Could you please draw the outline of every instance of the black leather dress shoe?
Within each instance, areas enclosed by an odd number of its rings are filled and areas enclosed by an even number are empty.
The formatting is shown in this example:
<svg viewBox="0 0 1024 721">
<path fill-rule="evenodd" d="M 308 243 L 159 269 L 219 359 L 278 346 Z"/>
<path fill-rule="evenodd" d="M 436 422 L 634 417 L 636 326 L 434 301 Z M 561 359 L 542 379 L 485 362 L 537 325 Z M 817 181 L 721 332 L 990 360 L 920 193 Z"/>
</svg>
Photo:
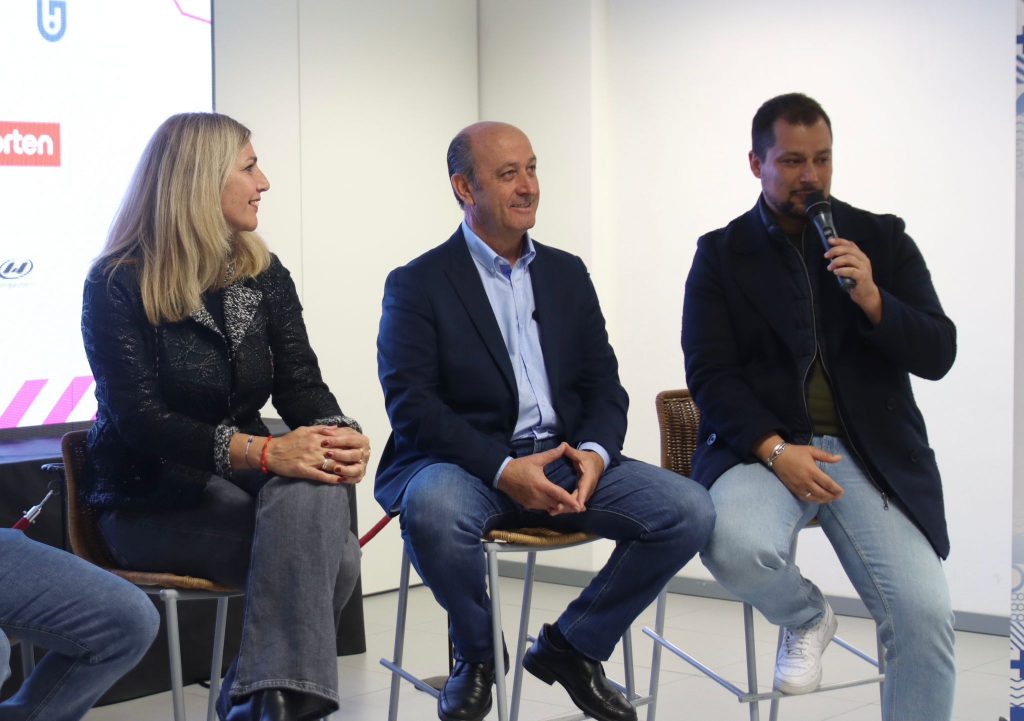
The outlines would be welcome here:
<svg viewBox="0 0 1024 721">
<path fill-rule="evenodd" d="M 599 721 L 637 721 L 636 710 L 616 688 L 606 678 L 601 663 L 588 658 L 573 649 L 562 649 L 555 646 L 549 638 L 549 625 L 545 623 L 537 640 L 524 657 L 523 666 L 532 674 L 549 685 L 556 681 L 563 686 L 574 703 L 585 713 Z"/>
<path fill-rule="evenodd" d="M 492 704 L 492 688 L 495 678 L 493 661 L 474 663 L 460 660 L 456 660 L 453 670 L 440 692 L 438 699 L 438 716 L 443 721 L 479 721 L 490 711 Z"/>
<path fill-rule="evenodd" d="M 325 701 L 313 695 L 286 689 L 275 688 L 260 690 L 246 697 L 239 703 L 232 705 L 225 716 L 225 721 L 313 721 L 330 712 L 324 710 Z"/>
</svg>

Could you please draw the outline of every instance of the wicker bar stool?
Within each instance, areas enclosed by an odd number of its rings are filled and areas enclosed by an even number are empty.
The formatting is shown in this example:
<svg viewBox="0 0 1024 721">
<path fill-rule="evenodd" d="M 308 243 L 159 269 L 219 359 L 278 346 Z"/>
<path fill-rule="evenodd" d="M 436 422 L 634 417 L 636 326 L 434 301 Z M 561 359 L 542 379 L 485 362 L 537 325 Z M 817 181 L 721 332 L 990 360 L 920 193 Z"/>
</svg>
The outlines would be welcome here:
<svg viewBox="0 0 1024 721">
<path fill-rule="evenodd" d="M 663 391 L 656 396 L 656 403 L 661 439 L 661 467 L 688 476 L 692 473 L 692 458 L 697 444 L 700 421 L 700 411 L 687 389 Z M 737 697 L 738 702 L 748 704 L 750 721 L 759 721 L 759 701 L 770 700 L 770 721 L 777 721 L 779 710 L 779 700 L 787 695 L 776 690 L 760 693 L 758 685 L 754 633 L 753 606 L 743 601 L 743 612 L 747 683 L 746 690 L 740 688 L 677 646 L 665 639 L 661 631 L 644 628 L 643 632 L 655 641 L 656 645 L 662 646 L 706 675 Z M 858 649 L 836 635 L 833 640 L 837 645 L 852 653 L 876 669 L 878 673 L 867 677 L 844 682 L 824 684 L 811 693 L 817 693 L 855 686 L 878 683 L 880 691 L 884 680 L 884 650 L 878 640 L 877 659 Z M 798 539 L 795 535 L 790 550 L 790 558 L 795 557 Z M 776 649 L 781 644 L 784 633 L 780 627 Z M 813 520 L 808 528 L 817 523 Z"/>
<path fill-rule="evenodd" d="M 204 599 L 217 599 L 217 605 L 211 665 L 207 721 L 216 721 L 215 704 L 220 688 L 228 604 L 229 598 L 244 596 L 243 591 L 222 586 L 206 579 L 160 572 L 140 572 L 118 568 L 111 558 L 96 526 L 96 520 L 92 511 L 78 500 L 77 483 L 83 472 L 87 460 L 86 431 L 74 431 L 63 435 L 62 442 L 63 467 L 58 464 L 50 464 L 47 470 L 60 471 L 64 479 L 65 522 L 72 552 L 77 556 L 135 584 L 149 595 L 159 596 L 165 605 L 174 721 L 186 721 L 183 686 L 177 602 Z"/>
</svg>

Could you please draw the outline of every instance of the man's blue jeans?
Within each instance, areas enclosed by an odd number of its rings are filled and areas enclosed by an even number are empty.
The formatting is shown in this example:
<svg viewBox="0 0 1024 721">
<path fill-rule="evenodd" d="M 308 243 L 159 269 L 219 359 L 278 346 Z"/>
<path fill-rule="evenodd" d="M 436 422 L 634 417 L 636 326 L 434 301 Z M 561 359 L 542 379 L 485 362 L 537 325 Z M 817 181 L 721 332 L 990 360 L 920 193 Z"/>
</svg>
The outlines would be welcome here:
<svg viewBox="0 0 1024 721">
<path fill-rule="evenodd" d="M 10 635 L 49 650 L 15 694 L 0 705 L 0 721 L 74 721 L 83 717 L 93 704 L 115 681 L 136 665 L 150 645 L 159 628 L 159 616 L 151 600 L 135 586 L 68 553 L 27 539 L 21 531 L 0 528 L 0 684 L 9 677 Z"/>
<path fill-rule="evenodd" d="M 455 465 L 442 463 L 427 466 L 412 478 L 402 498 L 400 516 L 405 547 L 416 570 L 449 616 L 451 635 L 458 657 L 471 663 L 492 659 L 492 643 L 481 536 L 495 528 L 543 526 L 566 532 L 584 531 L 617 541 L 609 561 L 557 620 L 559 629 L 577 650 L 596 660 L 606 660 L 629 624 L 656 598 L 661 589 L 706 542 L 714 522 L 714 510 L 705 489 L 690 479 L 642 462 L 626 459 L 603 474 L 585 512 L 553 517 L 521 508 L 503 493 Z M 569 461 L 562 458 L 544 469 L 550 480 L 568 490 L 575 488 L 577 474 Z M 534 453 L 556 446 L 558 442 L 538 440 Z"/>
<path fill-rule="evenodd" d="M 930 544 L 893 498 L 886 502 L 840 438 L 815 435 L 812 445 L 843 456 L 842 462 L 818 465 L 844 489 L 843 497 L 829 504 L 806 503 L 794 497 L 769 469 L 759 464 L 742 464 L 729 469 L 710 487 L 717 514 L 717 524 L 701 559 L 723 587 L 760 610 L 772 624 L 797 628 L 815 622 L 824 609 L 824 599 L 816 586 L 802 576 L 789 552 L 792 537 L 816 516 L 850 580 L 876 622 L 886 653 L 887 664 L 881 715 L 885 721 L 929 720 L 947 721 L 951 716 L 955 682 L 953 615 L 946 581 L 939 558 Z"/>
</svg>

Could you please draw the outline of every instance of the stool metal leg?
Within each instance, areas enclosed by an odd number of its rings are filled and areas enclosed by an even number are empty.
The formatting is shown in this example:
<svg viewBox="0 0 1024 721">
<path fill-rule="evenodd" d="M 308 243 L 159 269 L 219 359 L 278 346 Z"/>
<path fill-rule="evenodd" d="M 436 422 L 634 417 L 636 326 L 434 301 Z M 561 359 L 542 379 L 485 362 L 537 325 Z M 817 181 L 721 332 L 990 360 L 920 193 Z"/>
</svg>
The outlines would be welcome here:
<svg viewBox="0 0 1024 721">
<path fill-rule="evenodd" d="M 499 721 L 508 721 L 508 710 L 502 649 L 502 636 L 500 598 L 500 582 L 498 573 L 497 552 L 491 544 L 485 544 L 488 572 L 488 582 L 491 605 L 492 640 L 494 652 L 495 687 L 497 699 L 498 715 Z"/>
<path fill-rule="evenodd" d="M 217 604 L 214 639 L 213 646 L 213 655 L 211 663 L 209 698 L 208 702 L 207 721 L 216 721 L 216 702 L 219 694 L 221 683 L 221 675 L 229 597 L 218 597 Z"/>
<path fill-rule="evenodd" d="M 743 610 L 744 630 L 748 687 L 748 693 L 757 695 L 758 691 L 754 629 L 753 608 L 749 603 L 742 603 Z M 750 721 L 759 721 L 759 702 L 755 699 L 748 704 Z"/>
<path fill-rule="evenodd" d="M 393 664 L 400 669 L 402 664 L 408 600 L 410 567 L 410 560 L 408 554 L 403 552 L 400 575 L 400 580 L 394 649 L 393 656 Z M 391 680 L 388 715 L 388 721 L 397 721 L 399 696 L 401 676 L 393 671 Z"/>
<path fill-rule="evenodd" d="M 655 721 L 660 674 L 661 656 L 662 648 L 661 644 L 654 642 L 652 646 L 651 675 L 648 687 L 649 699 L 646 721 Z M 659 595 L 656 606 L 655 631 L 658 636 L 663 636 L 667 602 L 668 588 L 666 584 Z"/>
<path fill-rule="evenodd" d="M 877 654 L 877 666 L 879 674 L 883 676 L 883 678 L 879 683 L 880 703 L 884 703 L 884 676 L 886 668 L 885 650 L 881 640 L 877 633 L 877 627 L 876 630 Z"/>
<path fill-rule="evenodd" d="M 172 688 L 172 698 L 174 721 L 186 721 L 186 713 L 184 704 L 183 681 L 181 664 L 180 643 L 177 609 L 178 592 L 174 589 L 162 589 L 159 594 L 165 603 L 169 657 Z"/>
<path fill-rule="evenodd" d="M 780 698 L 776 697 L 771 699 L 770 711 L 769 716 L 769 721 L 777 721 L 779 712 Z M 778 653 L 778 649 L 781 648 L 784 636 L 784 631 L 783 627 L 779 627 L 777 644 L 776 647 L 776 653 Z"/>
<path fill-rule="evenodd" d="M 527 554 L 519 627 L 517 638 L 510 713 L 509 717 L 510 721 L 518 721 L 524 672 L 522 661 L 525 654 L 529 626 L 536 561 L 536 552 L 531 552 Z"/>
<path fill-rule="evenodd" d="M 631 626 L 628 625 L 622 637 L 624 666 L 625 697 L 631 702 L 636 696 L 636 687 L 634 674 Z"/>
<path fill-rule="evenodd" d="M 32 643 L 24 640 L 19 640 L 21 661 L 22 677 L 23 680 L 28 679 L 34 670 L 35 666 L 34 647 Z"/>
</svg>

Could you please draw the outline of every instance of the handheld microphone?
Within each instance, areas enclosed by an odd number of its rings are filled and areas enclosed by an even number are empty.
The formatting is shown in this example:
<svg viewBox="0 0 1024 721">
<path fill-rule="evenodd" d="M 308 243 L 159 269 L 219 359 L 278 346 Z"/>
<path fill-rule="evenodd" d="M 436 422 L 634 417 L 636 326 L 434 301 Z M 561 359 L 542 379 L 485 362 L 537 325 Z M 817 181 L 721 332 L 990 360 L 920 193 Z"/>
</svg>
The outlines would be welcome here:
<svg viewBox="0 0 1024 721">
<path fill-rule="evenodd" d="M 805 213 L 817 230 L 826 252 L 833 247 L 829 242 L 830 239 L 838 237 L 832 217 L 830 201 L 819 190 L 807 195 L 805 203 L 806 208 Z M 836 276 L 838 282 L 843 291 L 850 292 L 856 285 L 856 280 L 846 277 Z"/>
</svg>

